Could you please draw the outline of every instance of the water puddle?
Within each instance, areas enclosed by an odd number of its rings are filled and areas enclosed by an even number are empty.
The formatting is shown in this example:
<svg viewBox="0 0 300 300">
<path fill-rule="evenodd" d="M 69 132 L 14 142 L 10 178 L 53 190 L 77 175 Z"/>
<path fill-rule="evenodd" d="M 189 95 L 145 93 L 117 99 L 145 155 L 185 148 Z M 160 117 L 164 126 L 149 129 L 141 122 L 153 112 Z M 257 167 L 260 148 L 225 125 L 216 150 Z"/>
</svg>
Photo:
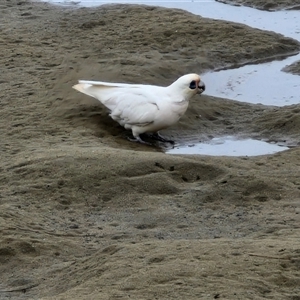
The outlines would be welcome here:
<svg viewBox="0 0 300 300">
<path fill-rule="evenodd" d="M 285 146 L 252 139 L 238 139 L 232 136 L 227 136 L 223 137 L 215 138 L 207 142 L 202 142 L 193 144 L 185 145 L 178 145 L 173 148 L 166 151 L 167 154 L 188 154 L 193 155 L 197 154 L 215 156 L 254 156 L 272 154 L 289 149 L 289 148 Z"/>
<path fill-rule="evenodd" d="M 255 104 L 260 103 L 266 105 L 271 105 L 280 106 L 296 104 L 300 103 L 300 78 L 299 76 L 287 73 L 281 71 L 282 68 L 300 59 L 300 55 L 290 57 L 282 61 L 275 61 L 267 63 L 255 65 L 247 65 L 240 68 L 207 73 L 202 76 L 205 80 L 206 85 L 210 87 L 208 93 L 212 96 L 221 97 Z"/>
</svg>

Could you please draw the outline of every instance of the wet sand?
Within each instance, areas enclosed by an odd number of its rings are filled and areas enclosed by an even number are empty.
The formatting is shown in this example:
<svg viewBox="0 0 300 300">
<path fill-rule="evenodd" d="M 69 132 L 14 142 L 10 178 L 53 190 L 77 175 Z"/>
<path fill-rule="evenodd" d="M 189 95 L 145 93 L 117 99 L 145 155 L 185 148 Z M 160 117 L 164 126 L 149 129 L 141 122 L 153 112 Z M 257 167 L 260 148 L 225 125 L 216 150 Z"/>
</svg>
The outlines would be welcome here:
<svg viewBox="0 0 300 300">
<path fill-rule="evenodd" d="M 300 75 L 300 61 L 298 61 L 288 66 L 283 69 L 286 73 L 287 72 L 297 75 Z"/>
<path fill-rule="evenodd" d="M 127 141 L 128 132 L 112 121 L 99 103 L 72 90 L 71 86 L 79 79 L 85 79 L 166 85 L 184 73 L 205 71 L 299 51 L 300 43 L 279 35 L 228 22 L 205 19 L 182 11 L 142 6 L 109 6 L 93 9 L 64 9 L 44 4 L 11 0 L 1 4 L 0 14 L 2 25 L 0 41 L 2 71 L 0 75 L 1 135 L 0 262 L 0 298 L 7 299 L 275 299 L 298 299 L 300 282 L 299 200 L 300 194 L 299 147 L 275 154 L 257 157 L 172 156 L 164 154 L 161 145 L 149 147 Z M 178 124 L 162 133 L 178 141 L 203 140 L 223 135 L 235 135 L 284 142 L 291 146 L 299 145 L 300 105 L 278 108 L 243 103 L 203 95 L 192 99 L 187 113 Z"/>
</svg>

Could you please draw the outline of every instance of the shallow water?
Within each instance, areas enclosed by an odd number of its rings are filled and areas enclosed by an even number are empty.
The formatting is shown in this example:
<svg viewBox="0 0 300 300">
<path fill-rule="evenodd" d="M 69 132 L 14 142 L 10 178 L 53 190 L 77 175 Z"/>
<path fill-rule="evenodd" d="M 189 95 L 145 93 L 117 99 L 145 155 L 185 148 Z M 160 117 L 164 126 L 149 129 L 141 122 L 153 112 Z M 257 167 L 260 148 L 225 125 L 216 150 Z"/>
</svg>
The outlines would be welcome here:
<svg viewBox="0 0 300 300">
<path fill-rule="evenodd" d="M 279 144 L 273 144 L 262 141 L 250 139 L 237 139 L 232 136 L 224 136 L 226 137 L 214 138 L 208 142 L 204 142 L 186 145 L 176 146 L 172 149 L 167 150 L 166 153 L 171 154 L 196 154 L 216 156 L 255 156 L 262 155 L 271 154 L 289 149 L 288 147 L 277 145 Z"/>
</svg>

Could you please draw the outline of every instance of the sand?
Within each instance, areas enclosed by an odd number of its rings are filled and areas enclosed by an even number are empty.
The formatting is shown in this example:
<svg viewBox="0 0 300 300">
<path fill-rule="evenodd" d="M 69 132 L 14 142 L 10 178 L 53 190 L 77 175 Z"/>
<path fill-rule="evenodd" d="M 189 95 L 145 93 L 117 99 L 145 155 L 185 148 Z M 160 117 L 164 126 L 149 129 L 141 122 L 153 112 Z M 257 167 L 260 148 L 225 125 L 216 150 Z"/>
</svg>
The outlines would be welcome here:
<svg viewBox="0 0 300 300">
<path fill-rule="evenodd" d="M 204 73 L 208 70 L 294 53 L 300 50 L 300 43 L 279 35 L 228 22 L 205 19 L 183 11 L 141 6 L 107 6 L 95 9 L 63 9 L 45 4 L 11 0 L 2 2 L 0 9 L 1 27 L 0 46 L 2 71 L 0 75 L 1 132 L 0 255 L 0 299 L 282 299 L 297 300 L 300 296 L 300 247 L 299 232 L 300 164 L 299 160 L 300 106 L 294 105 L 281 108 L 247 104 L 205 95 L 193 98 L 187 113 L 177 125 L 162 133 L 178 142 L 207 139 L 225 134 L 245 136 L 285 143 L 294 147 L 278 154 L 256 157 L 173 156 L 164 154 L 161 144 L 151 147 L 129 142 L 126 138 L 129 133 L 112 121 L 99 103 L 71 89 L 78 79 L 88 79 L 166 85 L 186 72 Z"/>
<path fill-rule="evenodd" d="M 300 75 L 300 61 L 298 61 L 290 65 L 285 67 L 283 70 L 283 71 L 291 73 L 296 75 Z"/>
</svg>

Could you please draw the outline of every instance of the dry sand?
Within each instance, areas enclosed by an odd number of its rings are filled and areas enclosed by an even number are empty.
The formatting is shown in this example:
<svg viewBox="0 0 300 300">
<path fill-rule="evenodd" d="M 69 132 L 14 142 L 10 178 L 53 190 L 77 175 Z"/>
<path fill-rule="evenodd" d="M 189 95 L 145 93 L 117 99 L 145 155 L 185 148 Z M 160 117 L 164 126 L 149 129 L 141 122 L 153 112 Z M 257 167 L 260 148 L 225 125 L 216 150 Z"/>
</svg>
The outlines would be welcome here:
<svg viewBox="0 0 300 300">
<path fill-rule="evenodd" d="M 295 52 L 300 49 L 299 42 L 274 34 L 231 23 L 206 19 L 181 11 L 139 6 L 108 6 L 104 8 L 71 10 L 25 1 L 5 0 L 0 5 L 1 33 L 0 39 L 1 55 L 0 91 L 1 123 L 0 263 L 0 299 L 266 299 L 300 300 L 300 294 L 300 201 L 300 148 L 295 148 L 277 154 L 251 158 L 245 157 L 173 156 L 165 155 L 159 147 L 148 147 L 126 141 L 127 132 L 112 121 L 99 103 L 72 90 L 71 86 L 79 79 L 94 79 L 167 85 L 185 72 L 203 73 L 207 70 Z M 280 108 L 246 104 L 202 95 L 191 100 L 188 112 L 178 125 L 165 131 L 165 135 L 179 141 L 195 138 L 202 140 L 225 134 L 234 134 L 279 141 L 295 146 L 299 143 L 300 125 L 300 105 Z"/>
</svg>

